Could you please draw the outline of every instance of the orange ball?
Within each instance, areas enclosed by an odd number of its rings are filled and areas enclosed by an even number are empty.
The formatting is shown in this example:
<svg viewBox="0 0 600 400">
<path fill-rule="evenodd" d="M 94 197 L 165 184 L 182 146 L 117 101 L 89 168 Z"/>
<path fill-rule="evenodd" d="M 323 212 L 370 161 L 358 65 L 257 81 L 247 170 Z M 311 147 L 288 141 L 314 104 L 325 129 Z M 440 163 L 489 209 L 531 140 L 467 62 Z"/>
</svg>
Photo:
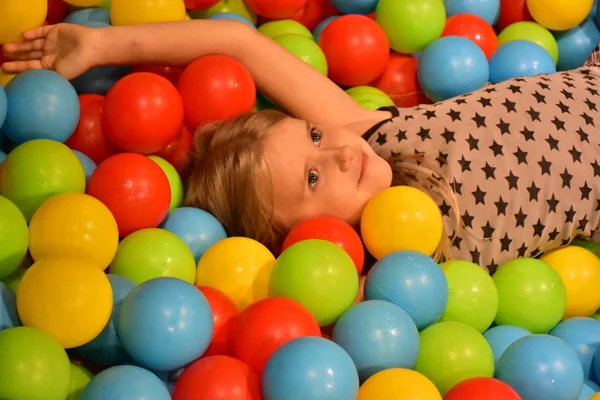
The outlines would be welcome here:
<svg viewBox="0 0 600 400">
<path fill-rule="evenodd" d="M 218 355 L 230 355 L 230 341 L 232 333 L 232 327 L 235 319 L 239 314 L 235 303 L 219 290 L 206 286 L 199 286 L 198 288 L 206 298 L 210 306 L 213 316 L 213 334 L 210 345 L 203 355 L 204 357 Z"/>
</svg>

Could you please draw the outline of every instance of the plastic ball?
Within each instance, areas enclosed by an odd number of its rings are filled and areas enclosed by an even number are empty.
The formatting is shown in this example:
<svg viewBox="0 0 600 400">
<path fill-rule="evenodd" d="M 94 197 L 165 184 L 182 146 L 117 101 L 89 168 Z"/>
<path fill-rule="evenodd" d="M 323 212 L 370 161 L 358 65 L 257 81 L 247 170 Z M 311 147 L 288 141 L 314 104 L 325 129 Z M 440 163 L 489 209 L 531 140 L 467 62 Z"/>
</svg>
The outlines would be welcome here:
<svg viewBox="0 0 600 400">
<path fill-rule="evenodd" d="M 284 251 L 293 244 L 310 239 L 320 239 L 329 241 L 337 245 L 347 252 L 353 260 L 359 275 L 362 273 L 365 255 L 363 245 L 360 237 L 353 227 L 344 221 L 333 217 L 322 216 L 308 219 L 296 225 L 287 235 L 282 246 L 282 251 Z"/>
<path fill-rule="evenodd" d="M 567 31 L 554 33 L 557 42 L 559 55 L 557 69 L 562 71 L 566 71 L 578 68 L 583 66 L 589 56 L 600 41 L 600 32 L 593 19 L 588 19 L 579 25 Z"/>
<path fill-rule="evenodd" d="M 298 302 L 308 309 L 317 320 L 320 326 L 326 326 L 335 322 L 347 309 L 351 307 L 358 291 L 359 281 L 355 266 L 351 258 L 343 249 L 331 242 L 319 239 L 309 239 L 294 244 L 280 254 L 271 273 L 269 295 L 289 298 Z"/>
<path fill-rule="evenodd" d="M 200 357 L 208 347 L 213 333 L 213 319 L 210 307 L 206 299 L 195 286 L 176 278 L 158 278 L 143 283 L 132 290 L 123 301 L 117 326 L 119 337 L 128 353 L 141 365 L 155 371 L 171 371 L 183 367 Z"/>
<path fill-rule="evenodd" d="M 74 6 L 81 7 L 93 7 L 98 5 L 104 1 L 102 0 L 63 0 L 67 3 Z"/>
<path fill-rule="evenodd" d="M 56 72 L 41 69 L 23 72 L 9 82 L 5 89 L 8 101 L 8 110 L 2 130 L 17 145 L 33 139 L 49 139 L 60 142 L 64 142 L 73 134 L 79 119 L 79 105 L 76 91 L 68 81 Z M 61 107 L 56 107 L 56 103 L 60 103 Z"/>
<path fill-rule="evenodd" d="M 413 369 L 416 364 L 419 351 L 419 334 L 416 326 L 409 314 L 400 307 L 387 301 L 373 300 L 359 303 L 348 310 L 341 316 L 335 325 L 332 336 L 333 341 L 342 347 L 349 354 L 357 368 L 360 380 L 365 381 L 375 374 L 386 369 L 397 368 Z"/>
<path fill-rule="evenodd" d="M 271 270 L 275 261 L 273 254 L 262 244 L 252 239 L 240 237 L 231 237 L 220 241 L 211 246 L 203 255 L 198 263 L 196 273 L 196 285 L 212 287 L 222 292 L 236 304 L 237 308 L 241 311 L 251 304 L 268 296 L 268 287 Z"/>
<path fill-rule="evenodd" d="M 4 90 L 8 84 L 15 77 L 16 77 L 17 74 L 9 74 L 0 69 L 0 86 L 4 86 Z"/>
<path fill-rule="evenodd" d="M 131 153 L 122 153 L 111 156 L 98 165 L 88 182 L 87 193 L 96 198 L 106 205 L 117 221 L 120 236 L 124 237 L 137 230 L 157 227 L 164 219 L 168 212 L 171 196 L 169 182 L 165 174 L 158 164 L 143 155 Z"/>
<path fill-rule="evenodd" d="M 524 328 L 534 334 L 547 333 L 561 320 L 564 314 L 566 303 L 566 291 L 565 286 L 560 277 L 549 265 L 540 260 L 528 258 L 520 258 L 501 265 L 492 278 L 498 291 L 499 299 L 499 306 L 495 321 L 497 325 L 514 325 Z"/>
<path fill-rule="evenodd" d="M 89 157 L 97 164 L 101 163 L 105 159 L 112 155 L 116 154 L 118 150 L 107 138 L 102 129 L 102 116 L 105 100 L 104 96 L 93 94 L 84 94 L 79 96 L 80 112 L 80 119 L 77 127 L 74 133 L 65 143 L 70 148 L 81 152 Z"/>
<path fill-rule="evenodd" d="M 128 66 L 99 66 L 91 69 L 70 81 L 76 91 L 79 95 L 86 94 L 95 94 L 104 96 L 108 94 L 111 88 L 121 79 L 132 72 L 132 68 Z M 104 28 L 110 25 L 95 21 L 85 23 L 84 26 L 91 28 Z"/>
<path fill-rule="evenodd" d="M 600 287 L 600 260 L 590 251 L 581 247 L 575 246 L 568 246 L 546 254 L 540 259 L 552 267 L 559 275 L 566 289 L 566 307 L 563 319 L 567 319 L 573 317 L 586 317 L 594 313 L 600 306 L 600 292 L 596 289 Z"/>
<path fill-rule="evenodd" d="M 345 14 L 362 14 L 366 15 L 375 11 L 379 0 L 331 0 L 332 5 Z"/>
<path fill-rule="evenodd" d="M 534 19 L 540 24 L 551 30 L 560 31 L 571 29 L 585 20 L 588 15 L 593 4 L 593 0 L 527 0 L 527 5 L 530 12 Z"/>
<path fill-rule="evenodd" d="M 51 25 L 61 23 L 67 15 L 69 11 L 68 5 L 62 0 L 48 0 L 48 9 L 46 18 L 46 22 Z"/>
<path fill-rule="evenodd" d="M 524 21 L 534 21 L 527 6 L 527 0 L 500 0 L 500 13 L 498 21 L 496 25 L 497 29 L 501 30 L 514 23 Z"/>
<path fill-rule="evenodd" d="M 108 322 L 102 331 L 91 341 L 77 348 L 77 352 L 85 360 L 90 361 L 99 365 L 108 367 L 116 365 L 133 363 L 133 361 L 127 353 L 118 336 L 117 327 L 118 322 L 123 300 L 136 285 L 133 281 L 128 278 L 118 275 L 108 274 L 107 277 L 111 285 L 113 297 L 112 300 L 112 312 Z"/>
<path fill-rule="evenodd" d="M 234 323 L 239 314 L 237 308 L 233 302 L 221 292 L 213 288 L 206 286 L 197 287 L 206 298 L 210 306 L 213 317 L 213 335 L 209 346 L 203 355 L 204 357 L 218 355 L 231 355 L 231 340 L 233 333 Z"/>
<path fill-rule="evenodd" d="M 0 219 L 0 243 L 3 243 L 0 247 L 0 279 L 6 278 L 18 268 L 27 253 L 29 236 L 27 222 L 18 207 L 8 199 L 0 195 L 0 215 L 2 215 L 2 219 Z"/>
<path fill-rule="evenodd" d="M 448 301 L 448 283 L 443 271 L 431 257 L 415 251 L 397 251 L 382 258 L 370 269 L 365 285 L 365 299 L 370 300 L 380 300 L 389 301 L 401 307 L 408 312 L 419 330 L 426 328 L 438 320 L 443 313 Z"/>
<path fill-rule="evenodd" d="M 358 374 L 351 358 L 340 346 L 329 340 L 319 337 L 303 337 L 287 343 L 278 349 L 269 360 L 266 366 L 262 380 L 262 392 L 265 400 L 303 400 L 307 399 L 316 400 L 334 399 L 339 400 L 355 400 L 358 394 L 359 384 Z"/>
<path fill-rule="evenodd" d="M 149 156 L 150 160 L 151 159 L 159 165 L 167 177 L 170 185 L 171 196 L 171 200 L 169 208 L 169 211 L 179 207 L 183 201 L 184 193 L 183 184 L 180 176 L 176 169 L 167 161 L 160 157 L 156 156 Z"/>
<path fill-rule="evenodd" d="M 504 29 L 498 36 L 498 41 L 500 46 L 511 41 L 520 40 L 525 40 L 533 42 L 544 48 L 550 55 L 555 65 L 558 61 L 558 46 L 556 40 L 550 31 L 541 25 L 534 22 L 525 21 L 513 24 Z"/>
<path fill-rule="evenodd" d="M 257 21 L 257 14 L 248 6 L 244 0 L 221 0 L 211 7 L 209 8 L 195 10 L 191 9 L 189 11 L 189 15 L 194 19 L 204 19 L 209 17 L 218 13 L 229 12 L 235 13 L 249 20 L 255 25 Z"/>
<path fill-rule="evenodd" d="M 206 250 L 219 241 L 228 237 L 221 223 L 213 216 L 209 213 L 203 210 L 191 207 L 182 207 L 170 211 L 165 219 L 161 224 L 161 228 L 172 232 L 181 238 L 191 250 L 197 263 Z"/>
<path fill-rule="evenodd" d="M 284 19 L 292 16 L 306 5 L 307 0 L 282 0 L 275 2 L 268 0 L 246 0 L 247 5 L 258 14 L 264 17 L 272 19 Z"/>
<path fill-rule="evenodd" d="M 377 373 L 367 380 L 360 388 L 357 400 L 376 400 L 397 398 L 404 400 L 442 400 L 441 395 L 433 383 L 420 373 L 408 369 L 392 368 Z"/>
<path fill-rule="evenodd" d="M 490 275 L 478 265 L 467 261 L 459 260 L 452 260 L 441 265 L 448 282 L 448 302 L 440 321 L 454 321 L 466 323 L 482 333 L 488 329 L 494 321 L 498 308 L 498 292 Z"/>
<path fill-rule="evenodd" d="M 48 0 L 33 0 L 25 3 L 20 0 L 5 0 L 0 5 L 0 13 L 3 17 L 2 24 L 0 28 L 0 44 L 15 42 L 22 40 L 22 33 L 33 28 L 42 26 L 46 17 L 48 8 Z"/>
<path fill-rule="evenodd" d="M 242 312 L 233 323 L 231 340 L 232 356 L 244 362 L 260 377 L 267 362 L 276 350 L 286 343 L 298 338 L 308 336 L 321 336 L 318 322 L 309 311 L 297 302 L 286 298 L 275 297 L 261 300 L 251 305 Z"/>
<path fill-rule="evenodd" d="M 308 37 L 296 34 L 286 34 L 275 37 L 273 40 L 280 45 L 314 68 L 326 77 L 328 73 L 328 65 L 326 57 L 321 48 L 313 39 L 312 37 L 308 38 Z"/>
<path fill-rule="evenodd" d="M 583 388 L 578 400 L 598 400 L 599 397 L 600 399 L 600 386 L 593 382 L 585 379 L 584 383 Z"/>
<path fill-rule="evenodd" d="M 208 19 L 215 20 L 229 20 L 240 21 L 253 28 L 256 29 L 256 27 L 251 21 L 244 17 L 238 14 L 230 12 L 220 12 L 222 13 L 217 13 L 210 16 Z"/>
<path fill-rule="evenodd" d="M 394 103 L 388 95 L 380 89 L 370 86 L 357 86 L 346 90 L 346 93 L 350 95 L 361 107 L 371 110 L 377 110 L 383 107 L 389 107 L 394 106 Z"/>
<path fill-rule="evenodd" d="M 556 68 L 552 59 L 546 50 L 537 44 L 533 42 L 525 40 L 515 40 L 503 44 L 496 52 L 490 61 L 490 81 L 496 83 L 520 77 L 534 76 L 540 74 L 551 74 L 556 72 Z"/>
<path fill-rule="evenodd" d="M 422 51 L 429 45 L 441 36 L 446 22 L 446 14 L 444 3 L 440 0 L 379 0 L 376 11 L 376 20 L 386 33 L 392 49 L 399 53 L 412 54 Z"/>
<path fill-rule="evenodd" d="M 76 150 L 73 150 L 73 151 L 81 163 L 86 177 L 86 182 L 90 178 L 93 172 L 97 166 L 88 156 Z"/>
<path fill-rule="evenodd" d="M 23 276 L 27 269 L 23 267 L 19 267 L 12 273 L 2 280 L 8 287 L 10 289 L 15 293 L 17 292 L 18 288 L 19 285 Z"/>
<path fill-rule="evenodd" d="M 291 34 L 299 35 L 313 40 L 313 33 L 304 26 L 298 22 L 293 20 L 280 20 L 270 21 L 263 24 L 258 27 L 258 31 L 270 38 L 274 39 L 279 36 Z"/>
<path fill-rule="evenodd" d="M 81 395 L 80 400 L 105 400 L 108 398 L 125 399 L 166 400 L 170 400 L 171 396 L 164 383 L 153 373 L 145 369 L 131 365 L 125 365 L 112 367 L 97 374 L 88 384 Z"/>
<path fill-rule="evenodd" d="M 373 81 L 384 71 L 390 52 L 388 40 L 384 31 L 376 22 L 363 15 L 345 15 L 331 22 L 327 29 L 323 31 L 319 40 L 319 46 L 323 49 L 329 68 L 329 78 L 340 85 L 345 86 L 354 86 L 365 85 Z"/>
<path fill-rule="evenodd" d="M 219 355 L 199 359 L 186 368 L 177 380 L 173 393 L 173 400 L 186 400 L 192 398 L 196 400 L 212 400 L 220 398 L 230 400 L 261 400 L 260 381 L 248 366 L 241 361 L 231 357 Z"/>
<path fill-rule="evenodd" d="M 206 9 L 212 7 L 220 2 L 220 0 L 185 0 L 185 6 L 187 10 L 201 10 Z"/>
<path fill-rule="evenodd" d="M 0 332 L 6 329 L 9 329 L 15 327 L 22 325 L 21 324 L 18 314 L 16 303 L 16 294 L 4 283 L 0 280 Z"/>
<path fill-rule="evenodd" d="M 0 84 L 0 128 L 1 128 L 6 118 L 7 112 L 7 99 L 6 94 L 4 89 Z"/>
<path fill-rule="evenodd" d="M 329 1 L 323 0 L 308 0 L 305 7 L 292 16 L 291 19 L 295 20 L 299 22 L 310 30 L 313 30 L 319 22 L 330 16 L 340 14 L 340 13 Z"/>
<path fill-rule="evenodd" d="M 174 166 L 177 171 L 181 174 L 185 173 L 190 165 L 192 160 L 193 135 L 187 127 L 184 124 L 180 132 L 169 144 L 155 154 L 162 158 L 163 158 Z"/>
<path fill-rule="evenodd" d="M 419 60 L 418 73 L 419 82 L 425 94 L 434 101 L 441 101 L 477 90 L 488 83 L 490 75 L 489 65 L 485 54 L 477 44 L 467 38 L 455 36 L 447 36 L 437 40 L 425 49 Z"/>
<path fill-rule="evenodd" d="M 84 367 L 71 363 L 71 382 L 68 395 L 66 400 L 79 400 L 83 391 L 87 385 L 93 377 L 92 373 Z"/>
<path fill-rule="evenodd" d="M 476 377 L 460 382 L 449 391 L 444 398 L 444 400 L 478 400 L 482 399 L 491 400 L 521 400 L 521 398 L 514 389 L 505 383 L 494 378 L 480 377 Z"/>
<path fill-rule="evenodd" d="M 442 395 L 446 395 L 449 390 L 460 382 L 473 377 L 492 377 L 494 373 L 494 361 L 492 351 L 484 337 L 473 328 L 465 324 L 457 322 L 439 322 L 422 331 L 420 335 L 421 347 L 415 370 L 421 373 L 434 383 Z"/>
<path fill-rule="evenodd" d="M 318 43 L 322 34 L 324 30 L 331 22 L 340 17 L 339 15 L 335 15 L 327 18 L 320 22 L 314 29 L 312 33 L 315 41 Z"/>
<path fill-rule="evenodd" d="M 183 71 L 183 68 L 175 66 L 169 65 L 145 64 L 140 65 L 133 66 L 133 72 L 146 72 L 155 74 L 163 77 L 170 81 L 173 85 L 177 85 L 180 76 Z"/>
<path fill-rule="evenodd" d="M 443 32 L 441 36 L 458 36 L 466 38 L 476 43 L 484 53 L 489 60 L 498 48 L 498 39 L 493 27 L 484 19 L 476 15 L 470 14 L 458 14 L 448 18 Z"/>
<path fill-rule="evenodd" d="M 100 22 L 105 24 L 110 25 L 110 11 L 99 7 L 95 7 L 93 8 L 87 8 L 78 10 L 71 13 L 64 19 L 63 23 L 69 23 L 74 24 L 83 25 L 90 22 Z"/>
<path fill-rule="evenodd" d="M 506 325 L 499 325 L 491 328 L 483 334 L 493 352 L 495 365 L 496 367 L 499 360 L 502 355 L 510 345 L 519 339 L 526 336 L 531 335 L 531 333 L 525 329 L 516 326 Z"/>
<path fill-rule="evenodd" d="M 47 199 L 62 193 L 81 193 L 85 191 L 86 180 L 84 170 L 77 156 L 64 144 L 46 139 L 37 139 L 29 141 L 18 146 L 9 154 L 2 167 L 2 172 L 0 176 L 0 193 L 14 203 L 21 211 L 28 222 L 35 212 Z"/>
<path fill-rule="evenodd" d="M 486 21 L 490 25 L 495 25 L 499 17 L 500 11 L 500 0 L 444 0 L 444 4 L 448 18 L 461 14 L 470 14 L 481 18 Z"/>
<path fill-rule="evenodd" d="M 520 395 L 523 400 L 544 400 L 577 399 L 582 390 L 584 378 L 583 369 L 576 352 L 570 345 L 559 339 L 548 335 L 531 335 L 519 339 L 508 348 L 499 360 L 496 372 L 496 378 L 508 384 Z"/>
<path fill-rule="evenodd" d="M 183 100 L 186 124 L 194 128 L 211 121 L 227 120 L 252 110 L 256 101 L 256 90 L 253 78 L 243 65 L 231 57 L 220 55 L 210 55 L 199 58 L 188 65 L 183 72 L 177 86 Z"/>
<path fill-rule="evenodd" d="M 54 338 L 39 330 L 28 327 L 18 327 L 0 331 L 0 380 L 0 399 L 64 399 L 68 396 L 71 377 L 69 359 L 65 351 Z"/>
<path fill-rule="evenodd" d="M 558 324 L 555 328 L 551 330 L 549 334 L 563 340 L 574 348 L 578 355 L 582 364 L 585 378 L 588 379 L 593 376 L 593 357 L 600 343 L 600 322 L 592 318 L 579 317 L 569 319 Z"/>
<path fill-rule="evenodd" d="M 184 0 L 171 0 L 167 2 L 149 2 L 146 0 L 112 0 L 111 5 L 111 20 L 114 26 L 143 24 L 159 22 L 182 21 L 186 19 L 186 12 Z"/>
<path fill-rule="evenodd" d="M 410 55 L 391 53 L 386 68 L 380 77 L 375 81 L 372 84 L 390 96 L 391 99 L 397 107 L 410 107 L 429 102 L 422 90 L 419 83 L 417 74 L 418 66 L 418 58 Z"/>
</svg>

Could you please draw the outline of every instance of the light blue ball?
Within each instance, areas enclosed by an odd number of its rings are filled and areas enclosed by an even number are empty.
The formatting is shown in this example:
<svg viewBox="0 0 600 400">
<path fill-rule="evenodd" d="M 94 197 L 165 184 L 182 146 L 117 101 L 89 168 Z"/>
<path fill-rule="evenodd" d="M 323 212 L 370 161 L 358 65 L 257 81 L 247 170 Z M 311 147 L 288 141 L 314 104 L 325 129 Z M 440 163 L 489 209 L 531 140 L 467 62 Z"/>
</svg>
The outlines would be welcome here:
<svg viewBox="0 0 600 400">
<path fill-rule="evenodd" d="M 95 170 L 97 166 L 96 165 L 88 156 L 76 150 L 72 150 L 78 158 L 82 165 L 85 173 L 86 178 L 86 182 L 88 182 L 92 174 Z"/>
<path fill-rule="evenodd" d="M 89 22 L 101 22 L 108 25 L 111 23 L 110 16 L 110 11 L 103 8 L 87 8 L 81 10 L 75 11 L 70 14 L 65 18 L 63 22 L 68 23 L 74 24 L 83 25 Z"/>
<path fill-rule="evenodd" d="M 566 71 L 582 67 L 594 49 L 600 42 L 600 31 L 593 20 L 587 19 L 579 25 L 569 30 L 560 32 L 553 32 L 558 45 L 559 57 L 557 65 L 557 69 L 561 71 Z"/>
<path fill-rule="evenodd" d="M 600 30 L 600 6 L 599 8 L 597 2 L 596 4 L 596 8 L 595 19 L 596 25 Z"/>
<path fill-rule="evenodd" d="M 1 84 L 0 87 L 0 128 L 2 127 L 6 118 L 7 112 L 7 99 L 5 91 L 3 86 Z M 0 139 L 1 141 L 1 136 Z"/>
<path fill-rule="evenodd" d="M 14 327 L 21 326 L 21 322 L 18 315 L 16 303 L 16 295 L 7 285 L 0 281 L 0 331 Z"/>
<path fill-rule="evenodd" d="M 464 14 L 464 13 L 477 15 L 485 20 L 492 26 L 496 24 L 500 15 L 500 0 L 444 0 L 447 16 L 450 17 L 459 14 Z"/>
<path fill-rule="evenodd" d="M 494 358 L 495 367 L 496 367 L 501 356 L 511 344 L 525 336 L 531 335 L 531 333 L 525 329 L 520 327 L 507 325 L 502 325 L 493 327 L 486 331 L 483 335 L 492 350 Z"/>
<path fill-rule="evenodd" d="M 593 19 L 596 17 L 598 8 L 598 0 L 594 0 L 593 3 L 592 7 L 588 16 L 589 19 Z"/>
<path fill-rule="evenodd" d="M 372 300 L 359 303 L 348 310 L 341 316 L 335 325 L 332 335 L 333 341 L 340 345 L 350 356 L 357 368 L 360 380 L 364 381 L 376 373 L 386 369 L 397 368 L 414 369 L 419 353 L 419 333 L 416 326 L 408 313 L 398 306 L 386 301 Z"/>
<path fill-rule="evenodd" d="M 8 110 L 6 119 L 2 129 L 5 134 L 17 145 L 35 139 L 48 139 L 64 143 L 73 133 L 77 126 L 80 114 L 79 101 L 76 91 L 68 81 L 56 72 L 42 69 L 26 71 L 18 75 L 10 81 L 6 88 Z"/>
<path fill-rule="evenodd" d="M 164 383 L 153 373 L 145 369 L 135 366 L 127 365 L 125 366 L 116 366 L 105 370 L 95 375 L 82 392 L 80 400 L 170 400 L 171 396 Z"/>
<path fill-rule="evenodd" d="M 210 16 L 208 19 L 215 20 L 231 20 L 238 21 L 242 22 L 255 29 L 256 29 L 256 27 L 251 21 L 244 17 L 238 14 L 230 12 L 220 12 L 222 13 L 217 13 Z"/>
<path fill-rule="evenodd" d="M 0 165 L 2 165 L 6 159 L 7 155 L 7 154 L 1 151 L 0 152 Z"/>
<path fill-rule="evenodd" d="M 170 371 L 183 367 L 200 357 L 208 347 L 213 334 L 213 315 L 207 300 L 194 285 L 176 278 L 157 278 L 142 283 L 131 291 L 123 302 L 117 326 L 119 337 L 127 352 L 143 367 L 156 371 Z"/>
<path fill-rule="evenodd" d="M 365 15 L 375 11 L 379 0 L 330 0 L 331 4 L 340 11 L 345 14 L 361 14 Z"/>
<path fill-rule="evenodd" d="M 596 383 L 600 384 L 600 346 L 598 346 L 598 347 L 593 358 L 593 366 L 594 370 L 591 374 L 593 379 Z"/>
<path fill-rule="evenodd" d="M 197 263 L 206 250 L 218 241 L 225 239 L 227 235 L 221 223 L 213 216 L 209 213 L 200 209 L 189 207 L 182 207 L 170 211 L 161 225 L 162 228 L 176 234 L 179 237 L 185 242 L 192 252 Z"/>
<path fill-rule="evenodd" d="M 107 324 L 101 333 L 90 342 L 76 349 L 83 359 L 107 367 L 125 364 L 132 364 L 133 361 L 126 351 L 119 338 L 117 326 L 122 305 L 124 299 L 136 285 L 131 279 L 122 276 L 111 274 L 107 274 L 113 293 L 113 307 L 111 316 Z"/>
<path fill-rule="evenodd" d="M 592 370 L 592 364 L 594 355 L 600 343 L 600 321 L 591 318 L 577 317 L 560 322 L 556 327 L 551 330 L 549 334 L 563 340 L 574 348 L 578 355 L 581 361 L 586 379 L 590 379 Z"/>
<path fill-rule="evenodd" d="M 521 396 L 522 400 L 554 400 L 577 399 L 583 389 L 584 375 L 580 360 L 574 349 L 567 343 L 555 337 L 548 335 L 530 335 L 522 338 L 510 345 L 499 360 L 496 372 L 496 377 L 509 385 Z"/>
<path fill-rule="evenodd" d="M 262 376 L 262 393 L 265 400 L 356 400 L 359 387 L 359 380 L 356 368 L 350 356 L 338 345 L 332 341 L 318 337 L 303 337 L 288 342 L 275 351 L 267 363 Z"/>
<path fill-rule="evenodd" d="M 471 40 L 456 36 L 447 36 L 437 40 L 427 47 L 419 58 L 418 77 L 420 84 L 425 94 L 431 99 L 437 102 L 468 93 L 481 88 L 488 82 L 490 73 L 488 61 L 483 51 Z"/>
<path fill-rule="evenodd" d="M 133 71 L 132 67 L 126 66 L 100 66 L 91 69 L 83 74 L 71 80 L 71 83 L 79 95 L 80 94 L 96 94 L 105 96 L 116 82 Z"/>
<path fill-rule="evenodd" d="M 519 77 L 528 77 L 540 74 L 552 74 L 556 72 L 556 66 L 550 54 L 541 46 L 529 40 L 514 40 L 506 43 L 499 47 L 490 60 L 490 82 L 497 83 Z"/>
<path fill-rule="evenodd" d="M 324 30 L 331 22 L 340 17 L 341 16 L 330 16 L 321 21 L 314 29 L 313 32 L 314 41 L 318 43 L 322 34 Z"/>
<path fill-rule="evenodd" d="M 391 302 L 403 308 L 411 317 L 420 331 L 436 322 L 444 312 L 448 299 L 448 285 L 445 274 L 436 262 L 430 256 L 414 251 L 397 251 L 382 258 L 373 266 L 367 277 L 365 285 L 365 300 L 382 300 Z"/>
<path fill-rule="evenodd" d="M 579 400 L 589 400 L 590 397 L 598 392 L 600 392 L 600 386 L 599 386 L 593 382 L 585 379 L 584 384 L 581 393 L 578 399 Z"/>
</svg>

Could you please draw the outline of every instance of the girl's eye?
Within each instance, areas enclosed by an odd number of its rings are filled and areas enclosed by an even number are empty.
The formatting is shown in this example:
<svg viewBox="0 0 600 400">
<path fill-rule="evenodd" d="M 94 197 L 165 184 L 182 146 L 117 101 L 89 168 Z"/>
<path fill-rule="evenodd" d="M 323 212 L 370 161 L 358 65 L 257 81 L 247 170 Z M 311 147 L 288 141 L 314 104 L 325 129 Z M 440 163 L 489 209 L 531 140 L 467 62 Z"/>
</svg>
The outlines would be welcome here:
<svg viewBox="0 0 600 400">
<path fill-rule="evenodd" d="M 317 173 L 315 170 L 311 170 L 308 174 L 308 183 L 309 187 L 313 188 L 317 183 L 319 178 Z"/>
<path fill-rule="evenodd" d="M 311 139 L 315 144 L 319 145 L 322 138 L 322 134 L 314 129 L 311 132 Z"/>
</svg>

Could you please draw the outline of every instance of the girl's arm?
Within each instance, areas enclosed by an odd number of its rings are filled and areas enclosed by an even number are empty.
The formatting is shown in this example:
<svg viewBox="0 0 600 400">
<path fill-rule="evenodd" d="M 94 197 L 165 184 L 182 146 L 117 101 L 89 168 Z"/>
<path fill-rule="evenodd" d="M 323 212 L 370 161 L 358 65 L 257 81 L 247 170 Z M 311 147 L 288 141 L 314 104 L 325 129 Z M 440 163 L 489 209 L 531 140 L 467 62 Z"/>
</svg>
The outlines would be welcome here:
<svg viewBox="0 0 600 400">
<path fill-rule="evenodd" d="M 365 121 L 366 125 L 389 117 L 388 112 L 365 110 L 332 81 L 266 36 L 238 21 L 191 20 L 187 21 L 92 29 L 66 24 L 37 28 L 24 34 L 25 41 L 17 44 L 8 44 L 3 47 L 7 55 L 23 61 L 5 64 L 4 68 L 8 73 L 45 66 L 36 64 L 46 50 L 47 42 L 58 35 L 56 58 L 72 56 L 68 51 L 77 51 L 89 59 L 88 68 L 99 65 L 164 64 L 183 66 L 200 57 L 211 54 L 222 54 L 238 60 L 252 75 L 259 90 L 294 116 L 324 126 L 362 125 L 360 121 Z M 72 40 L 61 44 L 61 38 L 65 36 L 71 39 L 73 35 L 89 35 L 88 39 L 83 42 L 87 48 L 70 48 Z"/>
</svg>

